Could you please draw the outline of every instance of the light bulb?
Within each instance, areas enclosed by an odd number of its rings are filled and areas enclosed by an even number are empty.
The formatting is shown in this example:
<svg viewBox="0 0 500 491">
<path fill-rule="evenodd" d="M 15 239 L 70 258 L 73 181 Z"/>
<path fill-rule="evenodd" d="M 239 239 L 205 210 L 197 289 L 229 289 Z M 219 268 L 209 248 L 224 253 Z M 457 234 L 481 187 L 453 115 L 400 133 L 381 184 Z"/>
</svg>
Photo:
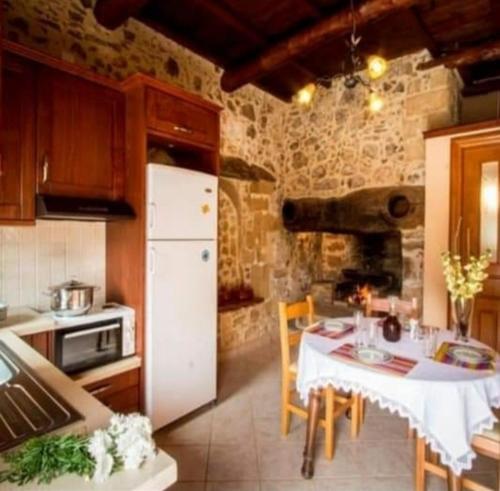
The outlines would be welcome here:
<svg viewBox="0 0 500 491">
<path fill-rule="evenodd" d="M 383 108 L 384 104 L 384 100 L 377 93 L 373 92 L 371 92 L 369 98 L 369 107 L 371 111 L 375 113 L 380 111 Z"/>
<path fill-rule="evenodd" d="M 316 85 L 313 83 L 309 83 L 301 89 L 296 93 L 295 98 L 296 102 L 301 105 L 309 105 L 312 101 L 314 95 L 316 91 Z"/>
<path fill-rule="evenodd" d="M 382 57 L 377 55 L 373 55 L 368 57 L 367 64 L 369 77 L 372 79 L 377 79 L 384 75 L 387 70 L 387 61 Z"/>
</svg>

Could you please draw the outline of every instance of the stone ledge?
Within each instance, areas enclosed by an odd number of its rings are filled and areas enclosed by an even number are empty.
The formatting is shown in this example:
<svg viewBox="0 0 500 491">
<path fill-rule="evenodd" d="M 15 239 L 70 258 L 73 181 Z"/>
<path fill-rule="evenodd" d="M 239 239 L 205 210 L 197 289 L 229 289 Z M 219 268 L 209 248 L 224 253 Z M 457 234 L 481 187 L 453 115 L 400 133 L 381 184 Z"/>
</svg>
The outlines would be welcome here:
<svg viewBox="0 0 500 491">
<path fill-rule="evenodd" d="M 218 313 L 223 313 L 240 309 L 256 305 L 264 302 L 264 299 L 260 297 L 256 297 L 248 300 L 241 300 L 229 302 L 218 306 Z"/>
</svg>

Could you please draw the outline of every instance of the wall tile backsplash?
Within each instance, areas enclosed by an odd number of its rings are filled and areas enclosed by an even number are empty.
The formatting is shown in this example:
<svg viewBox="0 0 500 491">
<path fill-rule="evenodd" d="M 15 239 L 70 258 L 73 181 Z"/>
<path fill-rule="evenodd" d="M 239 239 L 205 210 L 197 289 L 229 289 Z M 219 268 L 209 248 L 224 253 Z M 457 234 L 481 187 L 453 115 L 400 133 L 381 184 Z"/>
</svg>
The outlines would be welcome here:
<svg viewBox="0 0 500 491">
<path fill-rule="evenodd" d="M 62 221 L 37 221 L 36 226 L 20 227 L 0 227 L 0 301 L 6 301 L 11 307 L 20 306 L 28 306 L 47 311 L 50 304 L 49 297 L 44 294 L 50 286 L 72 279 L 77 279 L 101 288 L 95 292 L 94 304 L 103 303 L 105 296 L 105 224 Z"/>
</svg>

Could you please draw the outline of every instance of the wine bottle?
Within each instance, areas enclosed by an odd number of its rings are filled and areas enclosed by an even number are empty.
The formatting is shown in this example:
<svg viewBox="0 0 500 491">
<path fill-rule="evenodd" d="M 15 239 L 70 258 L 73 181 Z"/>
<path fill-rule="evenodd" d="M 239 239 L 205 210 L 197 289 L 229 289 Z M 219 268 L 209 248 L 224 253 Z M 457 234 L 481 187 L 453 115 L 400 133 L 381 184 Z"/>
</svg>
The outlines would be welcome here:
<svg viewBox="0 0 500 491">
<path fill-rule="evenodd" d="M 392 342 L 396 342 L 400 340 L 401 336 L 402 327 L 397 316 L 396 307 L 397 297 L 389 297 L 389 311 L 388 316 L 384 319 L 383 326 L 383 336 L 386 341 Z"/>
</svg>

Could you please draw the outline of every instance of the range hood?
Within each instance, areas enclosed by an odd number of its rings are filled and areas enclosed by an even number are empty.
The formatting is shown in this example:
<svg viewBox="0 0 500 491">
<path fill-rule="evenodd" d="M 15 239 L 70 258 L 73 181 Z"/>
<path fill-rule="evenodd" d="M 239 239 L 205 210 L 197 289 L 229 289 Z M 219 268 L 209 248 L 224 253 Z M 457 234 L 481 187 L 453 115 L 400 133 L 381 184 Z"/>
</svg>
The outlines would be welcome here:
<svg viewBox="0 0 500 491">
<path fill-rule="evenodd" d="M 92 221 L 113 221 L 117 220 L 130 219 L 135 217 L 135 213 L 129 204 L 123 201 L 113 201 L 101 199 L 93 199 L 59 196 L 39 195 L 36 198 L 36 215 L 38 219 L 57 220 Z"/>
</svg>

